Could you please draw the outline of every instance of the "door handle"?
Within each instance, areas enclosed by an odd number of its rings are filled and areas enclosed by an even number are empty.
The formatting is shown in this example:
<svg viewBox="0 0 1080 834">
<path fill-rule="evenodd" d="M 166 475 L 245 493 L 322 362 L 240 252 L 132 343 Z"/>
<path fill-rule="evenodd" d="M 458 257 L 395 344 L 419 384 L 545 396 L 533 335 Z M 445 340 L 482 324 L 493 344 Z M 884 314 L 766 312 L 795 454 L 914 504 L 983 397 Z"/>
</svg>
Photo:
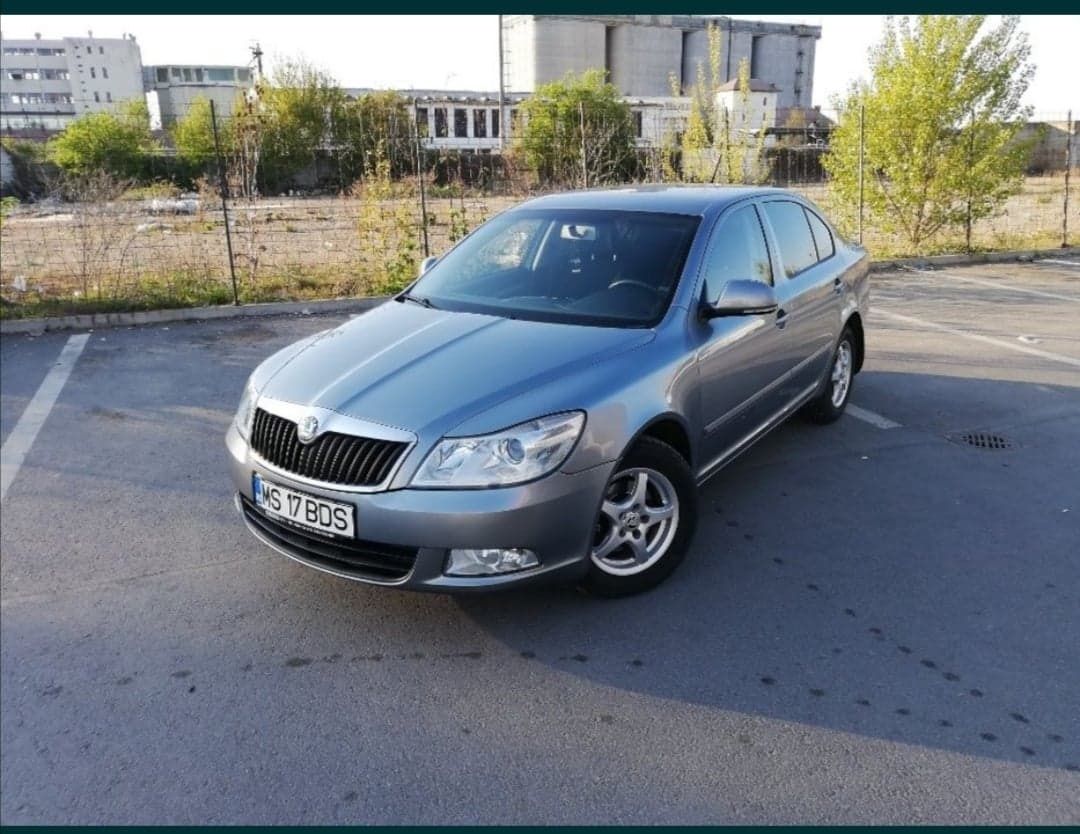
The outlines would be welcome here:
<svg viewBox="0 0 1080 834">
<path fill-rule="evenodd" d="M 776 315 L 776 326 L 782 329 L 786 326 L 788 318 L 788 312 L 782 308 L 778 308 Z"/>
<path fill-rule="evenodd" d="M 842 279 L 838 277 L 834 279 L 833 285 L 834 293 L 839 294 L 843 292 L 844 287 Z"/>
</svg>

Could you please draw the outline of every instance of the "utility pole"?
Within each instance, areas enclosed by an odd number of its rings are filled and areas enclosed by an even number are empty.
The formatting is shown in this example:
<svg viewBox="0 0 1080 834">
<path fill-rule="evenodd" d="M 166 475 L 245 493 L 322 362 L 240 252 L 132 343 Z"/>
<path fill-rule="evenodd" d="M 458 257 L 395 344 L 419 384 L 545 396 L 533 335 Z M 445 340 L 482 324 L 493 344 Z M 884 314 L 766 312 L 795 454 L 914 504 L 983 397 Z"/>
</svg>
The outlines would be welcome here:
<svg viewBox="0 0 1080 834">
<path fill-rule="evenodd" d="M 498 19 L 499 32 L 498 37 L 499 67 L 499 144 L 500 150 L 505 150 L 506 144 L 506 135 L 508 127 L 505 117 L 505 101 L 506 97 L 505 84 L 504 44 L 503 27 L 503 15 L 499 14 Z"/>
<path fill-rule="evenodd" d="M 250 48 L 253 58 L 256 64 L 258 79 L 261 83 L 263 79 L 263 64 L 262 60 L 264 52 L 263 51 L 260 44 L 257 42 Z"/>
</svg>

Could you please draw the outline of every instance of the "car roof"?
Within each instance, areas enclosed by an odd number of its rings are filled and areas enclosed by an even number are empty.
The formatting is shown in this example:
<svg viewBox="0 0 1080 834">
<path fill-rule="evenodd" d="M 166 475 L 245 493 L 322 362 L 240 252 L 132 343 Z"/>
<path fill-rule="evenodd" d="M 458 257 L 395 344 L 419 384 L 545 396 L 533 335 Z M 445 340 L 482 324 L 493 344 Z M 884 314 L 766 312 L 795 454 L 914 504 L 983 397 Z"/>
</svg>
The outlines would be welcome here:
<svg viewBox="0 0 1080 834">
<path fill-rule="evenodd" d="M 784 189 L 748 186 L 671 185 L 640 185 L 619 188 L 571 191 L 535 198 L 519 205 L 514 210 L 527 210 L 536 208 L 618 210 L 701 215 L 712 209 L 720 209 L 733 202 L 750 197 L 772 195 L 799 196 Z"/>
</svg>

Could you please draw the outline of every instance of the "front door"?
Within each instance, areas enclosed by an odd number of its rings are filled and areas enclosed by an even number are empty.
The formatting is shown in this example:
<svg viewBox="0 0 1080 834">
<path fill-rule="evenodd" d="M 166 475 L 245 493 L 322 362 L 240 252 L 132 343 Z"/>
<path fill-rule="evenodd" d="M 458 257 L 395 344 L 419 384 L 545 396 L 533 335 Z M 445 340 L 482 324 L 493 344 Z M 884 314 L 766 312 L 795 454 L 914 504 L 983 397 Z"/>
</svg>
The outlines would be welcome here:
<svg viewBox="0 0 1080 834">
<path fill-rule="evenodd" d="M 719 459 L 754 431 L 781 407 L 778 381 L 785 371 L 784 359 L 791 351 L 785 345 L 789 335 L 777 325 L 775 314 L 715 318 L 698 322 L 701 342 L 697 352 L 704 431 L 702 446 L 705 466 Z M 772 265 L 761 221 L 755 205 L 748 202 L 725 214 L 712 231 L 703 262 L 704 298 L 716 300 L 730 280 L 758 280 L 772 285 L 774 281 Z"/>
</svg>

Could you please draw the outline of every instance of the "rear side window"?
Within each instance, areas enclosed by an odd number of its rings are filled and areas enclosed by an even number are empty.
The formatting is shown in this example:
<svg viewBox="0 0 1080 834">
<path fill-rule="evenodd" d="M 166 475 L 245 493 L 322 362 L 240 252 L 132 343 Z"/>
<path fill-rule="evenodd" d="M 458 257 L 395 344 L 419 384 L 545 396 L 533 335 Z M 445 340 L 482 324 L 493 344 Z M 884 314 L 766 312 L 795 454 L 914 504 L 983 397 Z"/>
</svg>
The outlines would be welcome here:
<svg viewBox="0 0 1080 834">
<path fill-rule="evenodd" d="M 705 276 L 709 297 L 714 297 L 727 282 L 735 280 L 757 280 L 771 285 L 773 281 L 769 255 L 760 221 L 754 206 L 748 205 L 737 210 L 725 219 L 717 230 L 713 233 L 705 259 Z"/>
<path fill-rule="evenodd" d="M 830 231 L 826 225 L 814 212 L 807 210 L 806 215 L 809 221 L 815 243 L 817 248 L 818 260 L 824 260 L 832 256 L 835 252 L 833 239 Z"/>
<path fill-rule="evenodd" d="M 794 202 L 776 201 L 764 203 L 765 212 L 777 238 L 780 258 L 786 277 L 793 277 L 816 263 L 818 259 L 816 247 L 803 207 Z"/>
</svg>

